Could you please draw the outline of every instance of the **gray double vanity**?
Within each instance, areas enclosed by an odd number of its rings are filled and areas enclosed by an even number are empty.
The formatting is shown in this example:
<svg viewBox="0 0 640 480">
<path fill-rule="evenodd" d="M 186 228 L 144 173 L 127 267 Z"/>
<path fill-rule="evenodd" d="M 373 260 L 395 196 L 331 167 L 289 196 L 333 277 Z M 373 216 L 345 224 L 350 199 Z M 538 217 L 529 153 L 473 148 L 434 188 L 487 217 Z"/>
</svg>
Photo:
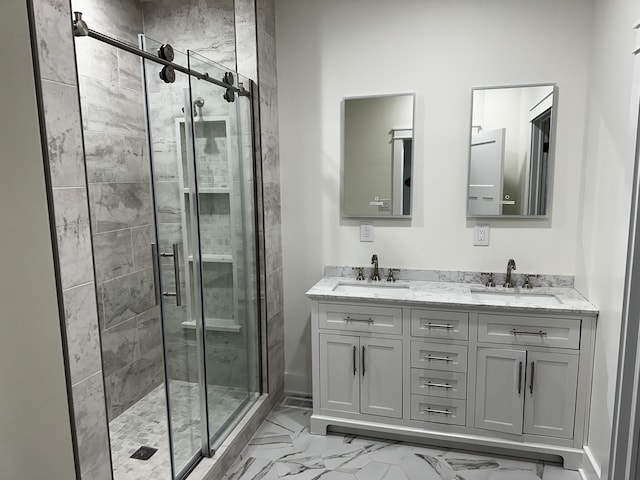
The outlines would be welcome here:
<svg viewBox="0 0 640 480">
<path fill-rule="evenodd" d="M 526 279 L 521 275 L 511 277 L 513 288 L 506 287 L 506 274 L 488 276 L 479 273 L 406 270 L 391 272 L 395 281 L 385 280 L 389 275 L 381 269 L 381 280 L 371 280 L 375 270 L 327 266 L 324 277 L 306 293 L 312 301 L 313 414 L 311 418 L 311 433 L 325 434 L 329 426 L 379 433 L 464 448 L 491 449 L 511 454 L 544 457 L 548 455 L 561 456 L 567 470 L 581 467 L 589 408 L 597 310 L 574 289 L 570 277 L 539 276 Z"/>
</svg>

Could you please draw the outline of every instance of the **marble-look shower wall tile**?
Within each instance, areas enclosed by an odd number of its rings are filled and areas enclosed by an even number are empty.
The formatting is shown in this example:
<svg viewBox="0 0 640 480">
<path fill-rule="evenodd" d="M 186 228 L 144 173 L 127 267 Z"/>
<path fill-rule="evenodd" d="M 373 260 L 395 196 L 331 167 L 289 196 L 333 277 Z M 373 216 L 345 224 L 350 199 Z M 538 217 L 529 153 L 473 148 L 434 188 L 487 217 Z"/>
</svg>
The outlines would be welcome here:
<svg viewBox="0 0 640 480">
<path fill-rule="evenodd" d="M 144 100 L 141 92 L 131 90 L 85 76 L 80 76 L 80 84 L 83 100 L 83 118 L 86 123 L 86 128 L 94 131 L 139 137 L 145 137 L 145 117 Z"/>
<path fill-rule="evenodd" d="M 112 467 L 111 463 L 107 457 L 104 461 L 97 465 L 91 470 L 84 473 L 82 477 L 83 480 L 113 480 Z"/>
<path fill-rule="evenodd" d="M 81 472 L 84 479 L 86 473 L 109 461 L 109 446 L 104 397 L 103 381 L 101 373 L 97 373 L 73 386 L 73 401 Z"/>
<path fill-rule="evenodd" d="M 124 143 L 124 137 L 120 135 L 107 134 L 103 132 L 98 132 L 85 129 L 84 134 L 85 158 L 87 169 L 87 178 L 90 183 L 112 182 L 123 181 L 126 177 L 127 166 L 125 162 Z"/>
<path fill-rule="evenodd" d="M 112 84 L 117 84 L 118 80 L 118 63 L 117 48 L 110 45 L 93 39 L 89 37 L 75 37 L 75 43 L 78 73 L 79 75 L 86 76 Z"/>
<path fill-rule="evenodd" d="M 262 136 L 269 135 L 278 136 L 278 98 L 277 89 L 265 83 L 260 83 L 260 112 L 261 130 Z"/>
<path fill-rule="evenodd" d="M 257 23 L 258 29 L 273 37 L 277 36 L 276 35 L 275 5 L 274 0 L 256 0 L 257 18 Z M 275 64 L 275 57 L 272 58 Z"/>
<path fill-rule="evenodd" d="M 100 355 L 100 343 L 96 307 L 95 286 L 92 282 L 63 291 L 66 328 L 68 345 L 70 376 L 72 385 L 77 383 L 101 370 Z"/>
<path fill-rule="evenodd" d="M 284 353 L 284 314 L 281 310 L 279 313 L 269 319 L 267 329 L 268 329 L 267 336 L 269 389 L 269 393 L 277 397 L 284 391 L 284 372 L 285 368 Z"/>
<path fill-rule="evenodd" d="M 117 50 L 118 62 L 119 84 L 122 87 L 138 91 L 143 91 L 142 72 L 142 58 L 122 50 Z"/>
<path fill-rule="evenodd" d="M 166 344 L 167 348 L 167 363 L 168 375 L 170 379 L 198 383 L 198 356 L 197 349 L 195 344 L 189 344 L 176 340 L 172 340 Z"/>
<path fill-rule="evenodd" d="M 136 317 L 138 333 L 140 354 L 144 355 L 153 350 L 161 346 L 162 342 L 162 336 L 159 307 L 157 306 L 141 314 Z"/>
<path fill-rule="evenodd" d="M 103 297 L 104 319 L 103 328 L 107 329 L 122 322 L 147 311 L 155 306 L 153 273 L 152 269 L 147 269 L 103 283 Z"/>
<path fill-rule="evenodd" d="M 236 30 L 240 26 L 253 26 L 254 30 L 256 25 L 255 0 L 235 0 L 234 4 L 235 12 L 235 20 Z"/>
<path fill-rule="evenodd" d="M 142 356 L 137 360 L 121 370 L 107 377 L 107 385 L 111 401 L 111 410 L 110 419 L 113 419 L 123 412 L 145 395 L 162 383 L 163 379 L 162 356 L 162 349 L 159 347 Z"/>
<path fill-rule="evenodd" d="M 72 19 L 68 0 L 49 0 L 45 1 L 34 1 L 33 3 L 38 51 L 38 58 L 41 78 L 71 85 L 76 85 L 75 62 L 73 44 Z"/>
<path fill-rule="evenodd" d="M 52 191 L 55 208 L 55 217 L 58 245 L 58 252 L 60 260 L 61 270 L 62 288 L 65 289 L 93 281 L 92 253 L 86 192 L 84 188 L 56 188 Z"/>
<path fill-rule="evenodd" d="M 276 136 L 269 134 L 264 134 L 262 137 L 262 152 L 263 174 L 263 182 L 280 182 L 280 169 L 279 146 L 278 139 Z"/>
<path fill-rule="evenodd" d="M 83 186 L 85 181 L 85 175 L 83 158 L 81 124 L 78 114 L 79 105 L 78 100 L 78 92 L 76 87 L 54 82 L 43 80 L 42 85 L 42 91 L 47 133 L 48 150 L 52 187 L 70 187 Z"/>
<path fill-rule="evenodd" d="M 267 252 L 266 259 L 266 269 L 267 273 L 276 271 L 282 267 L 282 242 L 281 227 L 278 225 L 266 229 L 265 234 L 265 248 Z"/>
<path fill-rule="evenodd" d="M 183 194 L 178 181 L 164 181 L 155 183 L 156 206 L 157 218 L 159 223 L 179 224 L 182 220 L 181 213 L 181 201 L 180 196 Z"/>
<path fill-rule="evenodd" d="M 269 228 L 273 226 L 281 224 L 281 207 L 280 184 L 275 182 L 271 183 L 267 183 L 263 185 L 265 228 Z"/>
<path fill-rule="evenodd" d="M 275 89 L 277 85 L 276 48 L 275 38 L 271 35 L 259 29 L 258 30 L 257 38 L 258 44 L 258 54 L 260 58 L 268 58 L 270 61 L 262 62 L 258 62 L 259 71 L 260 87 L 267 86 L 271 87 Z"/>
<path fill-rule="evenodd" d="M 237 348 L 230 348 L 215 346 L 211 346 L 206 349 L 206 361 L 209 368 L 207 370 L 207 383 L 212 385 L 238 387 L 246 386 L 247 360 L 247 353 L 245 349 Z"/>
<path fill-rule="evenodd" d="M 155 243 L 155 234 L 153 225 L 146 225 L 141 227 L 136 227 L 131 229 L 133 250 L 133 265 L 135 269 L 147 268 L 152 265 L 151 243 Z"/>
<path fill-rule="evenodd" d="M 138 332 L 138 325 L 137 318 L 135 317 L 102 331 L 102 347 L 104 375 L 107 377 L 132 363 L 140 357 L 140 350 Z"/>
<path fill-rule="evenodd" d="M 268 321 L 277 314 L 282 311 L 283 305 L 283 273 L 281 268 L 278 269 L 271 272 L 267 272 L 267 283 L 266 287 L 267 295 L 267 317 Z M 266 334 L 270 335 L 270 329 Z M 267 251 L 267 256 L 270 254 Z"/>
<path fill-rule="evenodd" d="M 133 262 L 131 230 L 127 229 L 98 234 L 93 235 L 94 258 L 96 277 L 96 281 L 99 283 L 125 275 L 131 272 L 133 268 Z"/>
<path fill-rule="evenodd" d="M 107 2 L 99 0 L 72 0 L 72 7 L 74 11 L 81 11 L 83 14 L 83 18 L 88 24 L 90 28 L 125 41 L 130 44 L 137 46 L 137 38 L 138 34 L 143 33 L 143 26 L 142 9 L 139 1 L 125 0 L 110 0 Z"/>
<path fill-rule="evenodd" d="M 92 219 L 96 233 L 151 224 L 152 220 L 151 198 L 150 187 L 148 183 L 106 183 L 104 184 L 93 184 L 89 186 L 92 208 Z"/>
</svg>

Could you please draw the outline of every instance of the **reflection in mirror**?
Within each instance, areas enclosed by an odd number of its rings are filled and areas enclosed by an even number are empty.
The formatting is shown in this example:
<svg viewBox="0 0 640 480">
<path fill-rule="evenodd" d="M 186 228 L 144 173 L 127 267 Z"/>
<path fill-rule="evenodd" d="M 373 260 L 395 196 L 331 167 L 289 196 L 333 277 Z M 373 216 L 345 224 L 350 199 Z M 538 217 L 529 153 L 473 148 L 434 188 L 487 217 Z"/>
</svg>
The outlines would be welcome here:
<svg viewBox="0 0 640 480">
<path fill-rule="evenodd" d="M 538 217 L 547 215 L 548 211 L 551 161 L 554 135 L 556 86 L 550 84 L 522 86 L 472 89 L 471 139 L 470 143 L 467 215 L 471 217 L 484 216 L 505 216 Z"/>
<path fill-rule="evenodd" d="M 345 98 L 343 104 L 342 212 L 344 217 L 408 217 L 411 213 L 411 190 L 412 178 L 414 95 L 409 94 L 392 95 L 352 98 Z"/>
</svg>

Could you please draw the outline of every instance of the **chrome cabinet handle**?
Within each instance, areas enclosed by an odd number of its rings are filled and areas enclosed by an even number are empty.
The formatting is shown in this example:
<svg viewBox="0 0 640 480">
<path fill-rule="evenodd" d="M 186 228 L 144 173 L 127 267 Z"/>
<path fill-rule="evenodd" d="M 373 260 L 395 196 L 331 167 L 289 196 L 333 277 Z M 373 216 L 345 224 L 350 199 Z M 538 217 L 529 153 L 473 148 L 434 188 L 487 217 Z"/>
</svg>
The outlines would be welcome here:
<svg viewBox="0 0 640 480">
<path fill-rule="evenodd" d="M 422 358 L 426 359 L 428 361 L 434 360 L 435 361 L 444 361 L 449 362 L 453 361 L 450 357 L 446 357 L 434 356 L 428 354 Z"/>
<path fill-rule="evenodd" d="M 361 319 L 353 318 L 349 316 L 348 316 L 344 318 L 344 321 L 347 322 L 351 321 L 354 322 L 361 322 L 370 324 L 374 322 L 373 321 L 372 318 L 365 319 Z"/>
<path fill-rule="evenodd" d="M 518 392 L 519 396 L 521 394 L 522 386 L 522 371 L 523 363 L 521 362 L 519 362 L 519 366 L 518 385 Z"/>
<path fill-rule="evenodd" d="M 533 395 L 534 381 L 534 362 L 531 362 L 531 371 L 530 390 L 530 394 Z"/>
<path fill-rule="evenodd" d="M 452 389 L 453 387 L 452 385 L 446 384 L 442 384 L 427 382 L 427 383 L 422 385 L 422 387 L 437 388 Z"/>
<path fill-rule="evenodd" d="M 548 335 L 548 333 L 541 330 L 537 332 L 527 331 L 521 331 L 514 329 L 513 328 L 510 332 L 513 336 L 520 335 L 527 335 L 538 336 L 543 337 Z"/>
<path fill-rule="evenodd" d="M 173 257 L 174 270 L 175 288 L 175 292 L 167 292 L 163 291 L 162 295 L 166 297 L 176 297 L 176 306 L 182 306 L 181 297 L 180 274 L 179 252 L 179 248 L 177 243 L 172 244 L 172 253 L 164 252 L 159 253 L 160 257 Z"/>
<path fill-rule="evenodd" d="M 452 415 L 454 413 L 448 410 L 443 410 L 427 408 L 427 409 L 423 411 L 423 413 L 432 414 Z"/>
<path fill-rule="evenodd" d="M 356 362 L 357 348 L 354 344 L 353 349 L 353 374 L 355 377 L 357 372 L 356 367 Z"/>
<path fill-rule="evenodd" d="M 364 378 L 365 374 L 365 348 L 366 347 L 362 346 L 362 375 Z"/>
<path fill-rule="evenodd" d="M 438 324 L 428 323 L 423 325 L 426 328 L 435 328 L 450 329 L 454 329 L 455 327 L 451 325 L 447 324 Z"/>
</svg>

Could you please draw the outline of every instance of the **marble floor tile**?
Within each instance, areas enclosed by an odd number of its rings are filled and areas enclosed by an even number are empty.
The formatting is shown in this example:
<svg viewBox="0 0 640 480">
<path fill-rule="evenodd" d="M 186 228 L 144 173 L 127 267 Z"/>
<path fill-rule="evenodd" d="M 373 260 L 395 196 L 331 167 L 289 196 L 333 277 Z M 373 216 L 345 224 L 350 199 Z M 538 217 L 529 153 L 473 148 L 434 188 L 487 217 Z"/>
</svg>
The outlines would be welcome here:
<svg viewBox="0 0 640 480">
<path fill-rule="evenodd" d="M 223 480 L 580 480 L 578 472 L 565 470 L 558 465 L 539 461 L 436 448 L 414 444 L 343 434 L 313 435 L 309 433 L 310 409 L 279 406 L 274 409 L 258 430 Z"/>
</svg>

